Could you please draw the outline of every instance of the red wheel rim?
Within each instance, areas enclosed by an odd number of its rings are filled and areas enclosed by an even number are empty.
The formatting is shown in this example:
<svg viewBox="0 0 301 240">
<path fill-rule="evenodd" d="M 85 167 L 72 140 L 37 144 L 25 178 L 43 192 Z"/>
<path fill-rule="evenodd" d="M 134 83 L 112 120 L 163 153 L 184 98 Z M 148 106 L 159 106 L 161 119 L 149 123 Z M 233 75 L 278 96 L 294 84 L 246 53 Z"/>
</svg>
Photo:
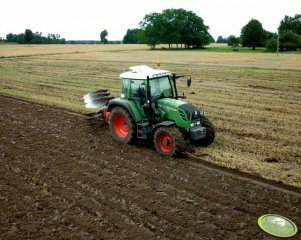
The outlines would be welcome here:
<svg viewBox="0 0 301 240">
<path fill-rule="evenodd" d="M 115 133 L 119 136 L 117 137 L 123 138 L 127 137 L 127 136 L 129 132 L 129 128 L 127 124 L 127 120 L 126 120 L 125 116 L 119 114 L 115 116 L 113 121 L 113 125 Z"/>
<path fill-rule="evenodd" d="M 172 151 L 173 146 L 173 142 L 170 136 L 166 134 L 165 134 L 158 136 L 158 142 L 160 147 L 163 152 L 168 152 Z"/>
</svg>

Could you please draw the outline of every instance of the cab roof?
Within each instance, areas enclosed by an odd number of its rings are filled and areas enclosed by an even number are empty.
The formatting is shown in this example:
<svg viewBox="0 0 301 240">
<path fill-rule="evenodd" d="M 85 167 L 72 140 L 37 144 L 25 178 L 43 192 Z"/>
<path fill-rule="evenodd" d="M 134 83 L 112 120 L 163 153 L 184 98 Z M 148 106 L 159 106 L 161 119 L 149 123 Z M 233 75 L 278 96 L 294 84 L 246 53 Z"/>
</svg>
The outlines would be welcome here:
<svg viewBox="0 0 301 240">
<path fill-rule="evenodd" d="M 150 79 L 155 78 L 172 75 L 171 74 L 169 71 L 157 69 L 154 69 L 145 65 L 140 65 L 138 66 L 133 66 L 129 68 L 131 70 L 120 74 L 120 78 L 125 79 L 135 79 L 140 80 L 147 79 L 148 76 Z"/>
</svg>

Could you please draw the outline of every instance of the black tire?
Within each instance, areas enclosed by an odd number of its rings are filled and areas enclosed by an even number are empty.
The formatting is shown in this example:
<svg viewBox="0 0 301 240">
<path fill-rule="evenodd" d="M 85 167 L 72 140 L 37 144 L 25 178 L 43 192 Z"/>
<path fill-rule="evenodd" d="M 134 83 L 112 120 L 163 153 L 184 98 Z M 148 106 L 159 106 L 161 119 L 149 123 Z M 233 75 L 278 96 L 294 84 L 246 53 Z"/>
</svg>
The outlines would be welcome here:
<svg viewBox="0 0 301 240">
<path fill-rule="evenodd" d="M 208 146 L 213 143 L 213 142 L 215 138 L 215 129 L 213 125 L 210 120 L 209 120 L 205 117 L 203 121 L 203 122 L 202 126 L 206 128 L 206 134 L 205 138 L 201 139 L 197 141 L 194 141 L 192 142 L 198 146 L 204 146 L 204 147 Z"/>
<path fill-rule="evenodd" d="M 180 153 L 184 153 L 186 150 L 185 145 L 186 147 L 187 141 L 185 141 L 182 134 L 177 127 L 160 127 L 158 128 L 157 128 L 154 134 L 153 140 L 154 146 L 157 151 L 160 155 L 170 157 L 178 155 Z"/>
<path fill-rule="evenodd" d="M 110 113 L 109 122 L 109 127 L 113 137 L 116 141 L 123 143 L 133 143 L 135 139 L 136 134 L 136 130 L 135 123 L 132 117 L 129 112 L 125 109 L 121 107 L 114 107 Z M 123 127 L 118 127 L 120 122 L 120 119 L 124 119 L 125 123 L 124 121 Z M 119 124 L 118 122 L 119 119 Z"/>
</svg>

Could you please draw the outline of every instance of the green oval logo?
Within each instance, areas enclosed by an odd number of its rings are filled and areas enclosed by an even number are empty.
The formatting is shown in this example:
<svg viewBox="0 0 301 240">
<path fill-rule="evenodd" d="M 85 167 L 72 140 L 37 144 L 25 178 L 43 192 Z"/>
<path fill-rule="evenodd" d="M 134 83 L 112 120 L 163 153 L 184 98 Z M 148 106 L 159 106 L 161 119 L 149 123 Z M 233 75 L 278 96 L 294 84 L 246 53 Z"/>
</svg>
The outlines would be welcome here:
<svg viewBox="0 0 301 240">
<path fill-rule="evenodd" d="M 285 217 L 279 215 L 273 214 L 267 214 L 260 217 L 259 217 L 258 221 L 257 221 L 260 228 L 267 233 L 274 236 L 279 237 L 290 237 L 294 236 L 297 232 L 298 231 L 297 227 L 292 221 Z"/>
</svg>

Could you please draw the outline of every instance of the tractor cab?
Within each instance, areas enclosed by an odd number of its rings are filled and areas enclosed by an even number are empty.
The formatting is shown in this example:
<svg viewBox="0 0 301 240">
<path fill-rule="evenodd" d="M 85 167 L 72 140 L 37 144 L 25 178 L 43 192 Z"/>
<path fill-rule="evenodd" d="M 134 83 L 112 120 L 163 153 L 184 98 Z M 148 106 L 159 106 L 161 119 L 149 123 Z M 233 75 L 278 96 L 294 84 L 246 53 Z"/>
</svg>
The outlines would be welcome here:
<svg viewBox="0 0 301 240">
<path fill-rule="evenodd" d="M 153 101 L 157 100 L 161 98 L 175 98 L 173 99 L 183 98 L 183 96 L 178 96 L 176 84 L 176 79 L 185 76 L 180 76 L 175 74 L 171 74 L 169 71 L 153 69 L 147 66 L 141 65 L 143 66 L 130 67 L 132 71 L 126 72 L 120 75 L 122 79 L 122 85 L 121 98 L 124 99 L 147 101 L 147 88 L 149 85 L 151 100 Z M 187 81 L 188 88 L 191 84 L 191 77 Z"/>
<path fill-rule="evenodd" d="M 158 98 L 162 97 L 162 95 L 166 95 L 166 97 L 173 97 L 172 87 L 170 81 L 170 77 L 171 73 L 167 71 L 161 70 L 155 70 L 149 67 L 142 65 L 144 66 L 138 66 L 129 68 L 132 70 L 121 74 L 120 76 L 122 79 L 122 87 L 121 98 L 126 99 L 138 100 L 147 101 L 147 87 L 149 86 L 151 89 L 151 98 L 154 100 Z"/>
</svg>

